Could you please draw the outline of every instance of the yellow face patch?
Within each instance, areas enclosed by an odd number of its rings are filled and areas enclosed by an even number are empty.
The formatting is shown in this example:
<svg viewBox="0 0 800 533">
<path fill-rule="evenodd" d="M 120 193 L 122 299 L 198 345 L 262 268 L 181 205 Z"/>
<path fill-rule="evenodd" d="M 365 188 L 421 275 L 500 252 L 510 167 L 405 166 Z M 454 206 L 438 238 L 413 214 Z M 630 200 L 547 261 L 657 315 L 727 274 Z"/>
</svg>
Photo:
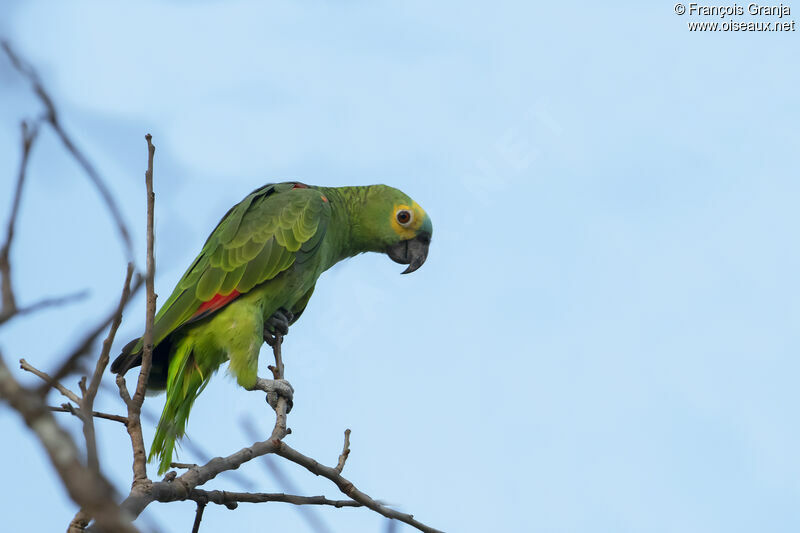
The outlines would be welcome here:
<svg viewBox="0 0 800 533">
<path fill-rule="evenodd" d="M 425 212 L 416 202 L 412 202 L 411 206 L 404 204 L 396 204 L 393 209 L 390 218 L 391 227 L 403 240 L 410 239 L 415 237 L 426 216 Z M 411 215 L 409 221 L 401 224 L 401 220 L 406 217 L 404 211 Z"/>
</svg>

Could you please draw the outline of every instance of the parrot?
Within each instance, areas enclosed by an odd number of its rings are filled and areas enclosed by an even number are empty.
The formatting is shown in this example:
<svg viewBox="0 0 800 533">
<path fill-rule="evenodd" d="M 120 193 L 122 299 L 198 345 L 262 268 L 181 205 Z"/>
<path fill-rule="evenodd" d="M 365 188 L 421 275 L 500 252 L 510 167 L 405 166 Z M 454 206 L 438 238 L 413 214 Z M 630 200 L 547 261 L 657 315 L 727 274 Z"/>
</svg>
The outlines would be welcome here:
<svg viewBox="0 0 800 533">
<path fill-rule="evenodd" d="M 159 476 L 169 469 L 177 441 L 183 437 L 193 403 L 222 364 L 228 360 L 228 371 L 243 389 L 254 390 L 257 380 L 270 383 L 277 393 L 291 398 L 292 387 L 282 380 L 263 380 L 257 376 L 260 347 L 274 334 L 285 334 L 304 312 L 320 275 L 338 262 L 365 252 L 381 252 L 397 263 L 408 265 L 403 274 L 414 272 L 426 261 L 432 236 L 432 220 L 420 206 L 400 190 L 384 185 L 337 187 L 313 186 L 298 182 L 264 184 L 231 208 L 222 218 L 154 318 L 152 365 L 147 384 L 148 395 L 166 391 L 166 400 L 148 456 L 148 463 L 157 460 Z M 142 363 L 143 337 L 127 343 L 109 370 L 122 375 Z"/>
</svg>

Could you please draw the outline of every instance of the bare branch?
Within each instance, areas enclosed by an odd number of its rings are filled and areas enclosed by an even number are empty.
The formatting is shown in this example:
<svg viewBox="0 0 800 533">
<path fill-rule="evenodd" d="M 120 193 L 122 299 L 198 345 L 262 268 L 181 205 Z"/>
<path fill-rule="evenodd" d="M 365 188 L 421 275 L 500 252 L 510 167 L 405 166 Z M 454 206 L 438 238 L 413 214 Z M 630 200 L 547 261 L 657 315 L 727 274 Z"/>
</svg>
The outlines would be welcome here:
<svg viewBox="0 0 800 533">
<path fill-rule="evenodd" d="M 146 474 L 146 452 L 138 410 L 135 406 L 128 392 L 124 377 L 119 373 L 115 379 L 119 389 L 120 395 L 127 406 L 128 412 L 128 423 L 126 427 L 131 441 L 133 456 L 133 465 L 132 467 L 134 475 L 133 485 L 136 486 L 140 484 L 148 485 L 149 481 Z"/>
<path fill-rule="evenodd" d="M 124 377 L 119 373 L 116 378 L 116 382 L 120 396 L 123 400 L 127 406 L 132 401 L 127 389 L 126 383 Z"/>
<path fill-rule="evenodd" d="M 60 408 L 49 406 L 48 408 L 52 411 L 58 411 L 62 410 L 74 416 L 79 419 L 83 420 L 83 415 L 78 408 L 69 403 L 63 403 Z"/>
<path fill-rule="evenodd" d="M 275 460 L 269 455 L 263 455 L 260 462 L 274 479 L 281 488 L 292 493 L 298 493 L 300 490 L 286 473 L 279 462 Z M 303 506 L 297 506 L 296 510 L 298 514 L 307 524 L 309 530 L 318 533 L 330 533 L 332 530 L 327 524 L 325 520 L 317 513 L 313 507 Z M 255 440 L 259 440 L 259 433 L 249 417 L 242 420 L 242 428 L 249 439 Z"/>
<path fill-rule="evenodd" d="M 44 447 L 52 464 L 73 500 L 96 517 L 99 525 L 110 531 L 132 532 L 137 530 L 123 516 L 113 498 L 114 490 L 107 480 L 81 463 L 77 447 L 69 434 L 58 425 L 39 394 L 32 390 L 25 389 L 16 381 L 0 355 L 0 397 L 8 402 L 12 408 L 20 414 Z"/>
<path fill-rule="evenodd" d="M 133 489 L 121 505 L 124 510 L 135 518 L 153 501 L 166 502 L 190 499 L 197 486 L 201 486 L 221 473 L 239 468 L 243 464 L 253 459 L 270 453 L 274 453 L 304 467 L 316 475 L 320 475 L 334 482 L 342 492 L 358 504 L 369 508 L 388 518 L 399 520 L 427 533 L 439 533 L 439 531 L 418 521 L 410 514 L 402 513 L 388 507 L 357 489 L 351 482 L 340 475 L 335 468 L 327 467 L 293 449 L 280 440 L 272 438 L 258 442 L 226 457 L 217 457 L 202 466 L 192 466 L 188 471 L 169 482 L 154 482 L 143 490 Z"/>
<path fill-rule="evenodd" d="M 281 440 L 290 432 L 286 427 L 286 410 L 288 402 L 283 396 L 279 396 L 276 408 L 276 423 L 270 438 L 252 445 L 226 457 L 215 457 L 202 466 L 182 464 L 173 464 L 176 468 L 189 467 L 185 473 L 168 481 L 154 482 L 138 488 L 134 486 L 129 495 L 120 506 L 132 516 L 136 517 L 153 501 L 166 502 L 191 499 L 193 493 L 208 495 L 204 491 L 200 492 L 196 487 L 201 486 L 221 473 L 237 469 L 243 464 L 253 459 L 267 454 L 274 453 L 304 467 L 316 475 L 320 475 L 334 482 L 341 491 L 359 505 L 364 506 L 388 518 L 401 521 L 427 533 L 440 533 L 439 531 L 420 522 L 411 515 L 390 508 L 357 489 L 350 481 L 341 476 L 340 469 L 325 466 L 293 449 Z M 272 345 L 277 364 L 271 368 L 274 379 L 283 379 L 284 371 L 281 352 L 282 336 L 277 334 Z M 343 466 L 349 451 L 349 430 L 345 434 L 345 442 L 343 452 L 338 463 Z M 118 376 L 118 383 L 125 380 Z M 122 398 L 127 397 L 127 388 Z"/>
<path fill-rule="evenodd" d="M 188 431 L 185 435 L 182 447 L 187 450 L 194 456 L 202 460 L 202 462 L 206 462 L 214 455 L 209 452 L 195 440 L 192 440 Z M 231 481 L 236 480 L 243 488 L 252 489 L 257 485 L 254 482 L 240 471 L 231 471 L 226 475 Z M 154 425 L 158 422 L 159 416 L 154 413 L 143 404 L 141 412 L 141 419 Z M 116 384 L 112 385 L 106 382 L 101 382 L 101 389 L 120 395 L 120 393 Z M 183 466 L 171 466 L 174 468 L 183 468 Z M 181 465 L 184 463 L 176 463 L 176 465 Z"/>
<path fill-rule="evenodd" d="M 145 137 L 148 147 L 148 162 L 145 177 L 147 200 L 147 221 L 146 225 L 147 243 L 146 274 L 145 278 L 147 299 L 146 306 L 146 314 L 145 331 L 143 339 L 142 364 L 133 400 L 140 408 L 144 400 L 145 390 L 151 367 L 153 347 L 153 328 L 157 296 L 154 291 L 155 260 L 154 253 L 154 205 L 155 197 L 153 187 L 153 167 L 155 147 L 152 143 L 152 137 L 149 133 Z"/>
<path fill-rule="evenodd" d="M 147 506 L 154 501 L 165 502 L 188 499 L 191 490 L 214 478 L 221 473 L 239 468 L 244 463 L 268 453 L 274 453 L 280 441 L 269 439 L 254 444 L 250 447 L 244 448 L 226 457 L 215 457 L 203 465 L 196 468 L 192 468 L 171 482 L 153 482 L 150 486 L 134 487 L 128 497 L 122 502 L 121 507 L 135 519 Z"/>
<path fill-rule="evenodd" d="M 133 485 L 141 484 L 146 485 L 150 483 L 147 477 L 146 468 L 146 456 L 141 425 L 141 408 L 144 400 L 146 387 L 152 363 L 153 339 L 153 329 L 156 301 L 157 296 L 154 291 L 154 276 L 155 270 L 154 247 L 154 208 L 153 175 L 153 161 L 155 148 L 152 142 L 152 136 L 148 133 L 145 137 L 148 145 L 148 161 L 145 177 L 147 196 L 147 253 L 146 292 L 147 296 L 146 309 L 146 325 L 143 340 L 142 363 L 135 392 L 131 399 L 124 379 L 121 375 L 117 375 L 117 383 L 122 397 L 128 407 L 128 422 L 127 429 L 130 437 L 133 450 L 133 472 L 134 476 Z"/>
<path fill-rule="evenodd" d="M 337 485 L 342 493 L 378 513 L 389 518 L 399 520 L 427 533 L 435 533 L 439 531 L 424 524 L 414 519 L 413 515 L 402 513 L 381 504 L 356 488 L 350 481 L 346 479 L 334 468 L 325 466 L 295 450 L 280 440 L 276 454 L 302 466 L 316 475 L 325 477 Z"/>
<path fill-rule="evenodd" d="M 7 41 L 1 41 L 0 45 L 6 53 L 15 69 L 28 79 L 37 95 L 46 109 L 45 120 L 49 123 L 60 139 L 65 147 L 84 170 L 91 181 L 95 186 L 106 205 L 117 227 L 124 245 L 126 257 L 129 263 L 133 261 L 133 249 L 129 232 L 114 198 L 100 175 L 84 154 L 80 151 L 61 125 L 59 118 L 52 100 L 42 84 L 36 72 L 31 66 L 24 63 L 16 54 Z"/>
<path fill-rule="evenodd" d="M 96 442 L 93 417 L 88 415 L 93 412 L 94 401 L 104 372 L 109 362 L 109 353 L 122 318 L 122 311 L 130 295 L 131 282 L 134 270 L 134 263 L 128 263 L 125 281 L 117 310 L 121 311 L 115 314 L 108 334 L 103 343 L 101 353 L 96 365 L 90 384 L 85 390 L 80 406 L 84 421 L 83 430 L 86 442 L 87 460 L 88 466 L 97 472 L 100 471 Z"/>
<path fill-rule="evenodd" d="M 155 482 L 144 490 L 133 490 L 120 506 L 135 518 L 153 501 L 166 502 L 191 499 L 196 486 L 200 486 L 225 471 L 232 470 L 253 459 L 271 453 L 275 453 L 304 467 L 316 475 L 320 475 L 334 482 L 344 494 L 360 505 L 367 507 L 388 518 L 399 520 L 427 533 L 438 533 L 439 531 L 416 520 L 412 515 L 396 511 L 373 499 L 359 490 L 348 480 L 344 478 L 333 468 L 327 467 L 293 449 L 280 440 L 270 439 L 258 442 L 227 457 L 216 457 L 204 465 L 192 468 L 171 482 Z"/>
<path fill-rule="evenodd" d="M 8 222 L 5 241 L 0 251 L 0 280 L 2 296 L 2 307 L 0 311 L 0 325 L 8 320 L 17 313 L 17 306 L 12 284 L 10 262 L 9 257 L 14 235 L 16 220 L 18 216 L 22 193 L 31 149 L 38 133 L 38 125 L 29 126 L 27 122 L 22 122 L 21 126 L 22 132 L 22 156 L 17 180 L 13 198 L 11 212 Z"/>
<path fill-rule="evenodd" d="M 141 408 L 136 408 L 132 399 L 128 391 L 125 379 L 121 373 L 116 376 L 116 382 L 120 395 L 127 407 L 128 415 L 128 423 L 126 427 L 132 445 L 133 461 L 133 469 L 134 477 L 131 494 L 148 491 L 149 481 L 146 476 L 146 454 L 141 425 L 140 416 Z"/>
<path fill-rule="evenodd" d="M 105 330 L 108 326 L 120 318 L 124 309 L 130 301 L 133 295 L 141 288 L 143 280 L 141 276 L 137 276 L 132 287 L 129 292 L 127 297 L 124 301 L 120 301 L 116 308 L 94 328 L 87 333 L 77 347 L 69 354 L 62 359 L 63 362 L 58 370 L 53 375 L 52 380 L 39 388 L 39 394 L 43 396 L 55 382 L 61 379 L 72 371 L 80 358 L 90 351 L 96 340 Z"/>
<path fill-rule="evenodd" d="M 250 503 L 281 502 L 299 505 L 319 505 L 332 506 L 337 508 L 348 507 L 361 507 L 361 504 L 352 500 L 331 500 L 323 496 L 302 496 L 280 493 L 249 493 L 222 491 L 215 490 L 209 491 L 198 489 L 193 489 L 188 498 L 195 501 L 203 499 L 208 502 L 226 506 L 230 509 L 235 509 L 238 503 Z"/>
<path fill-rule="evenodd" d="M 335 469 L 340 475 L 343 470 L 346 461 L 350 453 L 350 442 L 349 442 L 351 431 L 350 429 L 346 429 L 344 433 L 344 439 L 343 450 L 339 457 L 339 461 Z"/>
<path fill-rule="evenodd" d="M 0 324 L 11 318 L 33 313 L 49 307 L 57 307 L 77 302 L 87 297 L 89 293 L 86 289 L 76 292 L 60 296 L 44 298 L 32 304 L 16 308 L 14 313 L 10 316 L 4 314 L 0 314 Z"/>
<path fill-rule="evenodd" d="M 193 524 L 192 533 L 198 533 L 204 510 L 208 502 L 197 500 L 197 506 L 195 519 Z"/>
<path fill-rule="evenodd" d="M 31 365 L 24 359 L 20 359 L 20 368 L 24 370 L 32 373 L 47 383 L 49 387 L 55 388 L 57 390 L 64 396 L 75 403 L 79 405 L 81 401 L 77 395 L 50 376 L 48 374 L 37 369 Z"/>
<path fill-rule="evenodd" d="M 88 408 L 91 408 L 93 402 L 99 389 L 103 374 L 108 364 L 110 351 L 122 318 L 121 314 L 115 314 L 108 334 L 102 345 L 101 353 L 97 363 L 90 383 L 85 398 L 88 402 Z M 134 271 L 134 267 L 133 263 L 128 263 L 126 272 L 126 276 L 119 304 L 118 309 L 122 308 L 129 299 L 131 294 L 131 282 Z"/>
<path fill-rule="evenodd" d="M 92 417 L 119 422 L 126 425 L 128 421 L 127 417 L 95 411 L 92 411 Z M 57 412 L 63 412 L 70 413 L 83 419 L 80 411 L 75 408 L 70 404 L 64 404 L 60 407 L 52 406 L 48 407 L 50 411 Z"/>
</svg>

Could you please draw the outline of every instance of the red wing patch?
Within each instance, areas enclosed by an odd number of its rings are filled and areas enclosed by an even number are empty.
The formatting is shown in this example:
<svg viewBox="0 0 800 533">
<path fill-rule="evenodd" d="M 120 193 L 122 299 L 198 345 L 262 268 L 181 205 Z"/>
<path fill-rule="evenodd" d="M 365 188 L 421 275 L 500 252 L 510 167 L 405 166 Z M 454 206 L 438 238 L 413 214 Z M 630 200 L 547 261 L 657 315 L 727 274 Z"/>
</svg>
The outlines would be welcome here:
<svg viewBox="0 0 800 533">
<path fill-rule="evenodd" d="M 214 312 L 215 311 L 220 309 L 238 297 L 241 293 L 234 289 L 232 292 L 226 295 L 217 294 L 207 301 L 202 304 L 189 320 L 196 320 Z"/>
<path fill-rule="evenodd" d="M 307 189 L 308 187 L 308 186 L 302 183 L 296 182 L 292 188 L 293 189 Z"/>
</svg>

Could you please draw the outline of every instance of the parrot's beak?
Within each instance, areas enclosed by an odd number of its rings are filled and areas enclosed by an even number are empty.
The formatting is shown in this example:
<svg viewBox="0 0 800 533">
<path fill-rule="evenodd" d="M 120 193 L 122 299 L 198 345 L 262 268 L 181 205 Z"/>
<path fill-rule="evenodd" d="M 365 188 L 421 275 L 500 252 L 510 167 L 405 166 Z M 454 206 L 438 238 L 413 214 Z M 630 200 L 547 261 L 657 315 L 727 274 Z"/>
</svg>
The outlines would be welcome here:
<svg viewBox="0 0 800 533">
<path fill-rule="evenodd" d="M 426 260 L 431 239 L 431 234 L 428 232 L 421 232 L 415 238 L 399 242 L 399 243 L 389 246 L 386 252 L 392 260 L 400 264 L 405 264 L 410 265 L 401 274 L 407 274 L 415 271 L 423 265 Z"/>
</svg>

